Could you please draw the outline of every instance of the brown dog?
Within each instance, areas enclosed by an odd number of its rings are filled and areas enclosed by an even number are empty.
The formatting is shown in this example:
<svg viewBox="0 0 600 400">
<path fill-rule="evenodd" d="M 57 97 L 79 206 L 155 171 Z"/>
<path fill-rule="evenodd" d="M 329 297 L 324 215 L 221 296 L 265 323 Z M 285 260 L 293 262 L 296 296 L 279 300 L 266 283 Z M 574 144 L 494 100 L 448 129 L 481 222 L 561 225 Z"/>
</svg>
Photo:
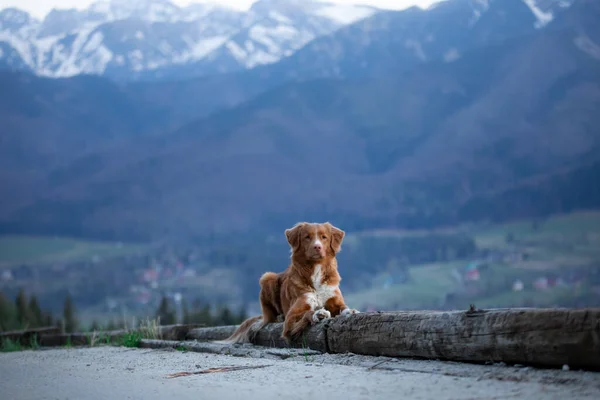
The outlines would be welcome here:
<svg viewBox="0 0 600 400">
<path fill-rule="evenodd" d="M 302 222 L 284 232 L 292 252 L 290 264 L 286 270 L 280 273 L 266 272 L 260 279 L 260 291 L 259 298 L 263 315 L 248 318 L 224 343 L 237 343 L 253 341 L 250 333 L 255 334 L 268 323 L 276 322 L 279 318 L 284 317 L 284 327 L 282 337 L 289 341 L 295 340 L 305 328 L 326 318 L 356 314 L 358 310 L 350 309 L 345 303 L 339 285 L 341 278 L 337 269 L 336 254 L 340 251 L 345 232 L 328 223 L 319 224 Z"/>
</svg>

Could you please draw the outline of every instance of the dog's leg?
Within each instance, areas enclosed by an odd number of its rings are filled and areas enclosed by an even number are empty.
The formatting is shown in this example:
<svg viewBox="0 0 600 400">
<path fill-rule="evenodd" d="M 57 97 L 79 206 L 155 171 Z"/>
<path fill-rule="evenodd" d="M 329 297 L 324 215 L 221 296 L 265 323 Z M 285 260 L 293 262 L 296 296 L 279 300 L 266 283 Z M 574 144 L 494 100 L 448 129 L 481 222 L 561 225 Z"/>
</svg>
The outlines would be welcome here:
<svg viewBox="0 0 600 400">
<path fill-rule="evenodd" d="M 335 294 L 335 296 L 331 298 L 327 301 L 325 305 L 325 309 L 329 311 L 332 317 L 343 316 L 349 316 L 360 312 L 354 309 L 350 309 L 345 303 L 344 299 L 340 290 L 338 289 Z"/>
<path fill-rule="evenodd" d="M 315 312 L 316 305 L 311 301 L 310 296 L 305 295 L 298 298 L 287 314 L 284 323 L 282 336 L 289 343 L 294 340 L 309 326 L 313 323 L 313 317 L 322 310 Z M 330 312 L 323 310 L 327 315 Z"/>
</svg>

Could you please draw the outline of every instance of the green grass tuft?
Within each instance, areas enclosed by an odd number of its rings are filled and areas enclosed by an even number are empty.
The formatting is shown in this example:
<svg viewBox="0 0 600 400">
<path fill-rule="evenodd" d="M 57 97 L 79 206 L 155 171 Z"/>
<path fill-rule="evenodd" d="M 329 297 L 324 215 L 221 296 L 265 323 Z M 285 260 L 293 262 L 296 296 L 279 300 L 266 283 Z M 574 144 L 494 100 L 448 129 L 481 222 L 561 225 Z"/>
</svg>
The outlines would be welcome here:
<svg viewBox="0 0 600 400">
<path fill-rule="evenodd" d="M 122 339 L 122 344 L 124 347 L 135 348 L 140 347 L 141 341 L 143 337 L 141 332 L 136 331 L 132 331 L 125 334 Z"/>
<path fill-rule="evenodd" d="M 5 353 L 8 352 L 13 352 L 22 351 L 24 350 L 23 346 L 19 343 L 7 338 L 3 338 L 1 343 L 0 350 L 0 351 Z"/>
</svg>

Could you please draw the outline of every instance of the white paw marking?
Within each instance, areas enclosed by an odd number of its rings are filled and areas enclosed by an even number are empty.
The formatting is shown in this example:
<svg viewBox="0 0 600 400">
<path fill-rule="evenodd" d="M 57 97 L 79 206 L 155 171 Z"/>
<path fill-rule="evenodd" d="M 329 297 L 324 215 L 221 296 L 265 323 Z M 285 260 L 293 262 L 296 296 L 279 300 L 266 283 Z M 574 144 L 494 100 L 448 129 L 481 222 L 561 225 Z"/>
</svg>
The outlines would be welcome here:
<svg viewBox="0 0 600 400">
<path fill-rule="evenodd" d="M 341 313 L 340 315 L 346 317 L 348 317 L 353 314 L 357 314 L 360 313 L 359 311 L 355 309 L 345 308 Z"/>
<path fill-rule="evenodd" d="M 322 320 L 331 317 L 331 315 L 329 311 L 324 309 L 319 309 L 313 313 L 312 320 L 315 323 L 317 323 Z"/>
</svg>

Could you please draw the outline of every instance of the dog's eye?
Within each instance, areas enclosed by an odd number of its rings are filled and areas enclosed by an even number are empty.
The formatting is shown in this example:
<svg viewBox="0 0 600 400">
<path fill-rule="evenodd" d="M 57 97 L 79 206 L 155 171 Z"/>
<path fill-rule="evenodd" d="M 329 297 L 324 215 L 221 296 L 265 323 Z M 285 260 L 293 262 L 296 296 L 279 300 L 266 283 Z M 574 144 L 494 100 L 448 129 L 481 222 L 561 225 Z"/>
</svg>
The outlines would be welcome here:
<svg viewBox="0 0 600 400">
<path fill-rule="evenodd" d="M 306 239 L 310 239 L 310 235 L 306 235 L 305 238 Z"/>
<path fill-rule="evenodd" d="M 327 236 L 323 235 L 322 238 L 323 239 L 327 239 Z"/>
</svg>

